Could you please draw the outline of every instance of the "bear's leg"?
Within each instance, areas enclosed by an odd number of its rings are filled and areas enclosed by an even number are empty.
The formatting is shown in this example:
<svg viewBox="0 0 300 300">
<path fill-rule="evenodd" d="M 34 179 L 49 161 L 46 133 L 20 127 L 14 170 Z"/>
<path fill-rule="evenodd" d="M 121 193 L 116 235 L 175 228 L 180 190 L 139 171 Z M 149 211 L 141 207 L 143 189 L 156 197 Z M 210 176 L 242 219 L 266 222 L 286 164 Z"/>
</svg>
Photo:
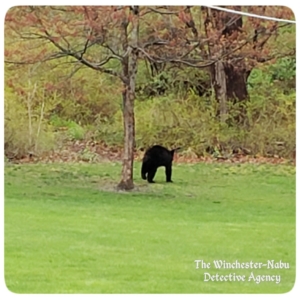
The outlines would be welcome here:
<svg viewBox="0 0 300 300">
<path fill-rule="evenodd" d="M 156 168 L 154 169 L 152 169 L 148 171 L 148 174 L 147 179 L 149 183 L 155 183 L 153 180 L 157 170 Z"/>
<path fill-rule="evenodd" d="M 167 165 L 166 165 L 165 169 L 166 177 L 166 181 L 169 182 L 174 182 L 171 180 L 172 172 L 172 163 L 171 163 Z"/>
<path fill-rule="evenodd" d="M 149 163 L 146 161 L 142 163 L 141 174 L 142 179 L 146 180 L 147 179 L 147 175 L 149 166 Z"/>
<path fill-rule="evenodd" d="M 141 175 L 142 179 L 145 180 L 147 179 L 147 172 L 143 172 L 142 170 Z"/>
</svg>

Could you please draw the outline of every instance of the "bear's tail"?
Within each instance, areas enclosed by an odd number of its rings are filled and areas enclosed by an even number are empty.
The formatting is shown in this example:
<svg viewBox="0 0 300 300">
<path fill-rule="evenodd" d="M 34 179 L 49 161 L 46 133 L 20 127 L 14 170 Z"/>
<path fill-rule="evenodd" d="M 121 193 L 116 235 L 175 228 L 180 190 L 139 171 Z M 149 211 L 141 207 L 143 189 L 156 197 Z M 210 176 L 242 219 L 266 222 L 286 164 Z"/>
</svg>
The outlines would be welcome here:
<svg viewBox="0 0 300 300">
<path fill-rule="evenodd" d="M 181 149 L 183 147 L 179 147 L 175 148 L 170 151 L 172 155 L 173 156 L 176 151 Z"/>
<path fill-rule="evenodd" d="M 178 147 L 173 149 L 170 151 L 176 152 L 176 151 L 181 149 L 183 147 Z"/>
<path fill-rule="evenodd" d="M 181 147 L 180 147 L 179 147 L 172 149 L 170 152 L 170 153 L 172 157 L 173 160 L 174 154 L 177 150 L 181 149 Z"/>
</svg>

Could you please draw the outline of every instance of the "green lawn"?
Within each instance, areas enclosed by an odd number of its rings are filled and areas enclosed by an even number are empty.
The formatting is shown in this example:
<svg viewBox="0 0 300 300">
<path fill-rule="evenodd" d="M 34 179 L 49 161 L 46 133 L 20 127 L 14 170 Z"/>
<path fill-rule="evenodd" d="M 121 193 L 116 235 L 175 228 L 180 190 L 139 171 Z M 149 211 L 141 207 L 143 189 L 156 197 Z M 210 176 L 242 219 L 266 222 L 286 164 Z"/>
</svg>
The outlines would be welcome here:
<svg viewBox="0 0 300 300">
<path fill-rule="evenodd" d="M 175 165 L 173 169 L 173 184 L 165 183 L 164 170 L 160 168 L 156 177 L 157 184 L 150 185 L 140 179 L 140 163 L 135 163 L 135 182 L 138 187 L 136 191 L 129 193 L 113 191 L 113 184 L 119 181 L 121 168 L 119 163 L 103 164 L 71 164 L 5 165 L 5 278 L 8 289 L 16 293 L 284 293 L 292 290 L 295 279 L 295 167 L 282 165 L 247 165 L 213 164 Z M 223 260 L 230 262 L 248 263 L 253 262 L 266 264 L 271 261 L 287 263 L 286 268 L 277 268 L 215 269 L 213 260 Z M 205 273 L 212 275 L 244 276 L 244 281 L 205 281 Z M 248 278 L 252 273 L 258 281 L 260 275 L 266 275 L 275 280 L 277 275 L 281 283 L 266 281 L 258 283 Z M 195 259 L 211 264 L 211 269 L 196 268 Z"/>
</svg>

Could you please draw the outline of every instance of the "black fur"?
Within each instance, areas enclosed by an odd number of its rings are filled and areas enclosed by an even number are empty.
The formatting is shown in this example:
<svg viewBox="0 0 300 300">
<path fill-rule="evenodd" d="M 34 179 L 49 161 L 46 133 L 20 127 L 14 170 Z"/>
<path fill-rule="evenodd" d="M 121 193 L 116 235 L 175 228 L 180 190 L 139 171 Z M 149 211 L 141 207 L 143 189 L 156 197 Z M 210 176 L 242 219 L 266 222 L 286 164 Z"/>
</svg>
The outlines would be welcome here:
<svg viewBox="0 0 300 300">
<path fill-rule="evenodd" d="M 172 163 L 174 155 L 174 152 L 181 148 L 177 148 L 170 150 L 169 150 L 164 147 L 159 145 L 155 145 L 146 151 L 143 159 L 141 171 L 141 175 L 142 179 L 146 180 L 150 183 L 154 183 L 153 179 L 156 173 L 158 167 L 164 166 L 165 167 L 166 177 L 166 181 L 168 182 L 172 182 L 171 178 L 172 174 Z"/>
</svg>

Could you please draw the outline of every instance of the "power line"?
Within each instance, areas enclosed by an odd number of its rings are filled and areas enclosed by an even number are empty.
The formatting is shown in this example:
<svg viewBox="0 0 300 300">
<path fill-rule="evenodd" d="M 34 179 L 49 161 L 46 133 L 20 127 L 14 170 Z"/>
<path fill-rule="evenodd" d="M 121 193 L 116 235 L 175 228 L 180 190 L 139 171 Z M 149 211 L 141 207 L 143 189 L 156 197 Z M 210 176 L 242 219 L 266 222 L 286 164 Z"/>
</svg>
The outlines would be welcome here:
<svg viewBox="0 0 300 300">
<path fill-rule="evenodd" d="M 238 14 L 246 16 L 259 18 L 263 19 L 276 21 L 278 22 L 295 23 L 296 23 L 296 21 L 283 19 L 276 18 L 272 17 L 264 16 L 259 15 L 245 12 L 239 11 L 234 10 L 221 7 L 215 6 L 203 5 L 206 7 L 214 9 L 219 10 L 236 14 Z"/>
</svg>

